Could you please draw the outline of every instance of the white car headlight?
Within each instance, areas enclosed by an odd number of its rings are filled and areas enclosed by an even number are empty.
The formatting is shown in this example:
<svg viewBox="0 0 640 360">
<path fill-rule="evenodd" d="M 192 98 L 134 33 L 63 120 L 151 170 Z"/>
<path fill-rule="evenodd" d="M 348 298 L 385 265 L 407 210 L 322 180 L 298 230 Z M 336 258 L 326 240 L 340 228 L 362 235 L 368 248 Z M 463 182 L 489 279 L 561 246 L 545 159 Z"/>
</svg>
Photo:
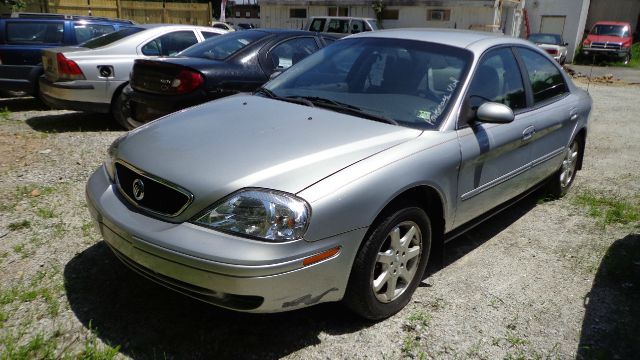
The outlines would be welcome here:
<svg viewBox="0 0 640 360">
<path fill-rule="evenodd" d="M 277 191 L 262 189 L 245 189 L 232 194 L 213 206 L 195 219 L 194 223 L 218 230 L 266 240 L 279 241 L 302 239 L 307 228 L 310 215 L 310 207 L 307 202 L 293 195 Z"/>
</svg>

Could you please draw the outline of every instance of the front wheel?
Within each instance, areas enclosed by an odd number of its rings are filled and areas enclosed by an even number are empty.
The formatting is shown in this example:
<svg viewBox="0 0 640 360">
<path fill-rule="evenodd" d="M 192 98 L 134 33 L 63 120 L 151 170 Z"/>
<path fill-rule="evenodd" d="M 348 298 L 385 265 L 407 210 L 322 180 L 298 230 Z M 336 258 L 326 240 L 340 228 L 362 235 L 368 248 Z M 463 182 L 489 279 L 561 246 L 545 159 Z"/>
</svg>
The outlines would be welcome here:
<svg viewBox="0 0 640 360">
<path fill-rule="evenodd" d="M 567 149 L 560 169 L 553 175 L 548 184 L 547 189 L 549 195 L 558 198 L 563 197 L 569 190 L 574 181 L 578 166 L 578 160 L 582 151 L 580 142 L 575 138 Z"/>
<path fill-rule="evenodd" d="M 428 261 L 431 245 L 431 224 L 428 216 L 421 208 L 413 206 L 398 209 L 382 220 L 368 237 L 356 257 L 353 267 L 344 301 L 354 312 L 363 317 L 372 320 L 377 320 L 389 317 L 402 309 L 408 302 L 421 280 Z"/>
</svg>

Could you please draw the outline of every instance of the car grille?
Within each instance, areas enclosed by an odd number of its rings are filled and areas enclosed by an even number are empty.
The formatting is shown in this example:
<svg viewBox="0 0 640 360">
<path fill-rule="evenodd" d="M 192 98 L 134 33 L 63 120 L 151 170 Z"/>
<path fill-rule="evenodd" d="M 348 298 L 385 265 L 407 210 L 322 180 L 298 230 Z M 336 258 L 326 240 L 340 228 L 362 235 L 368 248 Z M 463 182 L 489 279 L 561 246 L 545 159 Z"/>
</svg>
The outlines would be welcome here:
<svg viewBox="0 0 640 360">
<path fill-rule="evenodd" d="M 593 42 L 591 45 L 592 48 L 608 49 L 612 49 L 617 50 L 621 49 L 621 44 L 619 43 L 598 42 Z"/>
<path fill-rule="evenodd" d="M 193 197 L 189 192 L 165 181 L 151 176 L 131 166 L 117 162 L 115 166 L 118 189 L 126 198 L 130 202 L 136 206 L 157 214 L 170 217 L 178 216 L 191 202 Z"/>
</svg>

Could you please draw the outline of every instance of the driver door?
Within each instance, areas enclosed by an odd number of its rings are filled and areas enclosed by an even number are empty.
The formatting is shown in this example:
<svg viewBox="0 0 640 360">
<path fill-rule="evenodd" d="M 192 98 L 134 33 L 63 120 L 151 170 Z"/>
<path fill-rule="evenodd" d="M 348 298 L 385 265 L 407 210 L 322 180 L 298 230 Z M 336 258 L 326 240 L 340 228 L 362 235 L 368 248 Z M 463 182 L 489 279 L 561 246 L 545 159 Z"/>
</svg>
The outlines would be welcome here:
<svg viewBox="0 0 640 360">
<path fill-rule="evenodd" d="M 532 118 L 522 110 L 526 108 L 527 100 L 522 77 L 511 47 L 502 47 L 488 51 L 483 55 L 475 71 L 463 105 L 457 131 L 461 149 L 461 167 L 459 171 L 458 184 L 457 211 L 455 221 L 455 226 L 463 224 L 521 193 L 526 187 L 524 173 L 527 169 L 530 157 L 528 143 L 532 135 Z M 488 101 L 505 104 L 515 112 L 515 118 L 513 122 L 505 124 L 495 124 L 479 122 L 472 116 L 463 114 L 474 114 L 478 107 Z"/>
</svg>

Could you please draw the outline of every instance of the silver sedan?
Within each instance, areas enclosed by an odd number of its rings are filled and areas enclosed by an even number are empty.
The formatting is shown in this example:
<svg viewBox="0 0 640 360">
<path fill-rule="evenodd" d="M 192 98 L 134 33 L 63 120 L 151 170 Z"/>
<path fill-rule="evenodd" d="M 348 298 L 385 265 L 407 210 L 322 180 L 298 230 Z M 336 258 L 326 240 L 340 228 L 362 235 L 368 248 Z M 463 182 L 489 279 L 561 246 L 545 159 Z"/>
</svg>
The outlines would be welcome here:
<svg viewBox="0 0 640 360">
<path fill-rule="evenodd" d="M 442 254 L 443 244 L 542 185 L 553 197 L 567 193 L 582 162 L 591 105 L 589 94 L 577 88 L 554 60 L 530 42 L 486 33 L 417 29 L 361 33 L 339 41 L 298 63 L 253 94 L 242 94 L 210 102 L 151 122 L 119 138 L 109 149 L 109 158 L 90 178 L 87 185 L 88 206 L 107 244 L 125 264 L 150 279 L 189 296 L 227 308 L 251 312 L 279 312 L 340 299 L 360 316 L 372 319 L 386 318 L 404 307 L 423 278 L 428 261 Z"/>
<path fill-rule="evenodd" d="M 75 47 L 54 48 L 41 51 L 44 74 L 39 81 L 40 96 L 49 107 L 103 113 L 110 113 L 117 104 L 120 93 L 127 84 L 135 59 L 151 58 L 174 55 L 188 47 L 214 36 L 228 32 L 221 29 L 200 26 L 155 24 L 156 25 L 138 25 L 96 38 Z"/>
</svg>

